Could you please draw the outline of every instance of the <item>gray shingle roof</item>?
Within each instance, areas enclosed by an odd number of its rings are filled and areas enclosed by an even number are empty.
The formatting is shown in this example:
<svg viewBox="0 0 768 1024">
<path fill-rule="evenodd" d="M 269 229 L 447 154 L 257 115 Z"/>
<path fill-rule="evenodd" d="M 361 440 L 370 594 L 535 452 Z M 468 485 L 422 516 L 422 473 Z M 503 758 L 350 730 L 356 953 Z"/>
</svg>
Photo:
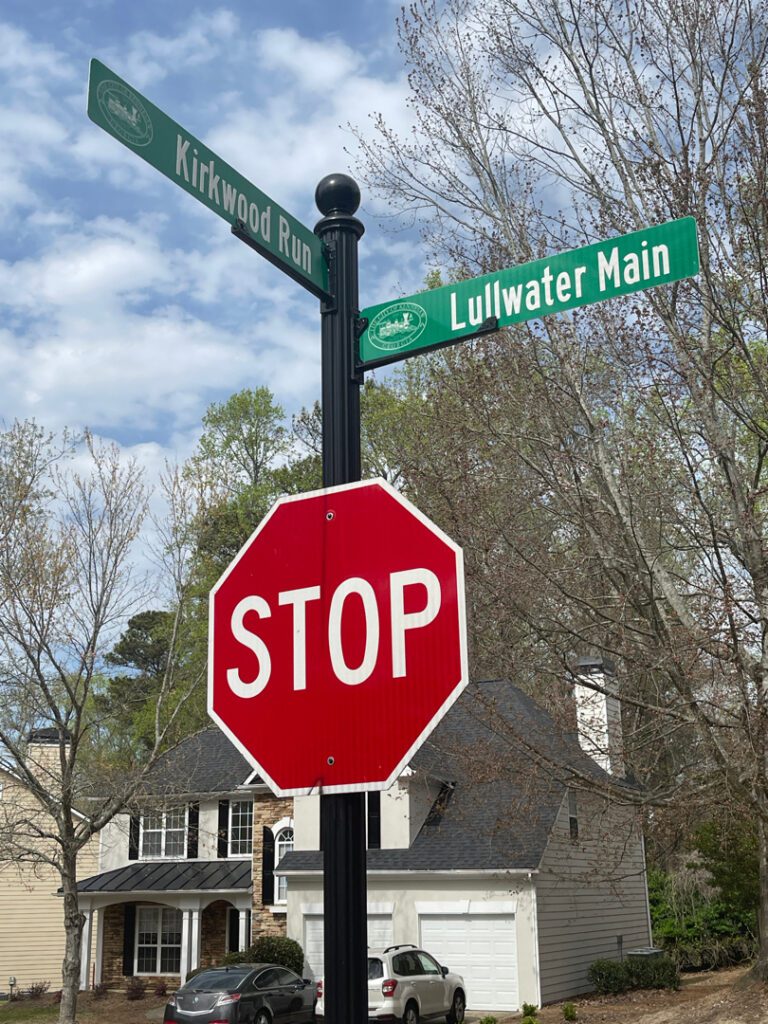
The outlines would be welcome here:
<svg viewBox="0 0 768 1024">
<path fill-rule="evenodd" d="M 601 782 L 609 778 L 581 749 L 574 735 L 559 727 L 552 717 L 525 693 L 507 681 L 499 680 L 470 686 L 413 759 L 411 767 L 450 785 L 444 791 L 444 808 L 434 807 L 409 849 L 368 850 L 368 871 L 419 871 L 537 869 L 563 798 L 568 775 L 574 768 Z M 280 866 L 292 871 L 321 870 L 323 854 L 313 851 L 295 851 L 285 856 Z M 548 764 L 539 763 L 539 752 L 546 752 Z"/>
<path fill-rule="evenodd" d="M 191 861 L 135 862 L 127 866 L 86 878 L 78 883 L 78 892 L 93 893 L 160 891 L 168 892 L 192 890 L 230 890 L 237 889 L 248 890 L 251 883 L 251 861 L 209 861 L 189 860 Z"/>
<path fill-rule="evenodd" d="M 161 757 L 148 775 L 144 785 L 144 792 L 156 795 L 187 795 L 231 792 L 244 783 L 253 773 L 253 768 L 219 728 L 212 726 L 188 738 Z"/>
</svg>

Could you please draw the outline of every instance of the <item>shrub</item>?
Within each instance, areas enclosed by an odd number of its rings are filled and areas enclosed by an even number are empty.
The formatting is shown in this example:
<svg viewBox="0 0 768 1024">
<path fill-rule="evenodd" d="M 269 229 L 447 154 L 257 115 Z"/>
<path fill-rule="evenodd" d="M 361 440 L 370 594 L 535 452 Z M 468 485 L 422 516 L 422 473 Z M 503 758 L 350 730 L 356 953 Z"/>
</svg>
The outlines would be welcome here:
<svg viewBox="0 0 768 1024">
<path fill-rule="evenodd" d="M 527 1017 L 535 1018 L 537 1011 L 536 1005 L 524 1002 L 522 1005 L 522 1013 L 524 1018 Z"/>
<path fill-rule="evenodd" d="M 643 958 L 629 959 L 622 962 L 611 960 L 597 960 L 589 967 L 588 976 L 599 995 L 614 995 L 623 993 L 631 989 L 642 988 L 664 988 L 675 989 L 679 988 L 679 972 L 676 964 L 666 956 L 655 958 Z"/>
<path fill-rule="evenodd" d="M 46 981 L 38 981 L 30 984 L 25 991 L 25 995 L 30 999 L 39 999 L 50 989 L 50 983 Z"/>
<path fill-rule="evenodd" d="M 63 990 L 59 989 L 54 992 L 52 997 L 55 1004 L 60 1004 L 62 1000 L 63 994 Z"/>
<path fill-rule="evenodd" d="M 627 962 L 629 969 L 633 988 L 678 989 L 680 985 L 679 971 L 675 963 L 665 956 L 656 958 L 642 959 L 630 958 Z"/>
<path fill-rule="evenodd" d="M 565 1021 L 572 1022 L 577 1020 L 577 1013 L 575 1005 L 570 1002 L 565 1002 L 562 1007 L 562 1013 Z"/>
<path fill-rule="evenodd" d="M 288 968 L 301 976 L 303 972 L 304 962 L 304 955 L 301 945 L 294 940 L 283 936 L 262 936 L 245 951 L 226 954 L 221 961 L 222 965 L 241 963 L 263 962 L 277 964 Z"/>
<path fill-rule="evenodd" d="M 146 992 L 147 982 L 143 979 L 136 977 L 131 977 L 126 984 L 126 998 L 131 1001 L 139 1000 L 144 998 Z"/>
<path fill-rule="evenodd" d="M 106 982 L 101 982 L 93 986 L 92 993 L 94 999 L 100 999 L 105 998 L 108 992 L 108 986 Z"/>
<path fill-rule="evenodd" d="M 479 1024 L 497 1024 L 497 1018 L 491 1015 L 487 1015 L 480 1019 Z"/>
<path fill-rule="evenodd" d="M 532 1015 L 528 1014 L 522 1018 L 520 1024 L 538 1024 L 536 1017 Z"/>
<path fill-rule="evenodd" d="M 627 962 L 604 959 L 598 959 L 591 964 L 588 973 L 588 979 L 599 995 L 614 995 L 623 993 L 632 987 L 629 969 Z"/>
<path fill-rule="evenodd" d="M 168 986 L 166 980 L 160 978 L 155 984 L 154 988 L 154 992 L 155 996 L 159 997 L 163 997 L 167 995 Z"/>
</svg>

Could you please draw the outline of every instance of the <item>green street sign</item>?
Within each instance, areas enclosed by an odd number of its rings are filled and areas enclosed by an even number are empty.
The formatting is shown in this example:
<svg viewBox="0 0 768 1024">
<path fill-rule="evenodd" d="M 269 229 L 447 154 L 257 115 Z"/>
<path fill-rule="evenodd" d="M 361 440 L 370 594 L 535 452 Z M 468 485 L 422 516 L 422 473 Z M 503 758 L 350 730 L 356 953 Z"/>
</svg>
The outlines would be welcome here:
<svg viewBox="0 0 768 1024">
<path fill-rule="evenodd" d="M 198 140 L 98 60 L 92 59 L 90 65 L 87 112 L 94 122 L 229 223 L 236 235 L 321 299 L 329 297 L 328 270 L 320 239 Z"/>
<path fill-rule="evenodd" d="M 359 365 L 366 368 L 379 366 L 509 325 L 609 299 L 695 275 L 700 270 L 695 218 L 687 217 L 522 265 L 367 308 L 360 315 L 369 323 L 360 338 Z"/>
</svg>

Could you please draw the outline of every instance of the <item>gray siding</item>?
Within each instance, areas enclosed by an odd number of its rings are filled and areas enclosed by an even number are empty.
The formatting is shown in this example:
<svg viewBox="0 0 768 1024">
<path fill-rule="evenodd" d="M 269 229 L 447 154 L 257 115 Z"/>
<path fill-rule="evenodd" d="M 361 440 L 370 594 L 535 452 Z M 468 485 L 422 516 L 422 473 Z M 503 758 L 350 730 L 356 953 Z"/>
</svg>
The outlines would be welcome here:
<svg viewBox="0 0 768 1024">
<path fill-rule="evenodd" d="M 623 951 L 650 944 L 646 881 L 641 833 L 633 809 L 607 805 L 594 795 L 577 793 L 579 836 L 575 841 L 570 838 L 568 799 L 566 795 L 542 861 L 536 884 L 541 995 L 543 1004 L 564 999 L 592 990 L 587 978 L 588 967 L 596 958 L 619 958 L 618 936 L 623 937 Z"/>
</svg>

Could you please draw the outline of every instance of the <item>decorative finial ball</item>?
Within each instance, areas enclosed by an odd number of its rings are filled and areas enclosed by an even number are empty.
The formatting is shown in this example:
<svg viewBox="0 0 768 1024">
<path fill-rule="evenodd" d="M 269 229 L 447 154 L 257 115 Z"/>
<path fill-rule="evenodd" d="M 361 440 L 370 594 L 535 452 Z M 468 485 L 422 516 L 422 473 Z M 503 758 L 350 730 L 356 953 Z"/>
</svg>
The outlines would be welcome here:
<svg viewBox="0 0 768 1024">
<path fill-rule="evenodd" d="M 324 177 L 317 186 L 315 194 L 315 199 L 317 207 L 324 216 L 335 214 L 353 215 L 359 207 L 361 196 L 360 190 L 354 179 L 344 173 L 333 173 Z"/>
</svg>

